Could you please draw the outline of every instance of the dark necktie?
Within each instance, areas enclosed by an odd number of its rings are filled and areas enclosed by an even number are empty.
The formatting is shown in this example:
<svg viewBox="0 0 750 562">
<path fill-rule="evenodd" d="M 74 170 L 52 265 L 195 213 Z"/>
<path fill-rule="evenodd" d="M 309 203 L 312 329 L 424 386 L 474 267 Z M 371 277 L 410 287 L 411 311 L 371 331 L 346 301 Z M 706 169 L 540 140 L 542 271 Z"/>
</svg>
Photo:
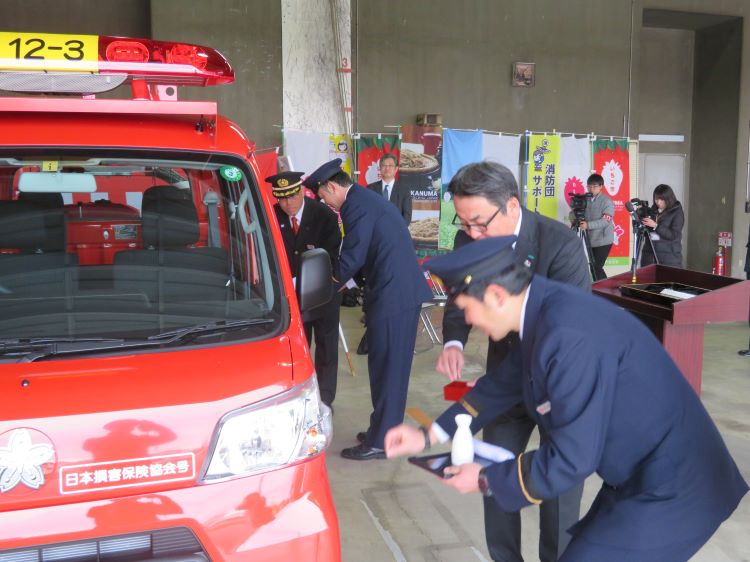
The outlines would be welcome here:
<svg viewBox="0 0 750 562">
<path fill-rule="evenodd" d="M 295 236 L 298 234 L 299 228 L 298 220 L 297 220 L 296 216 L 292 217 L 291 216 L 292 226 L 293 232 Z"/>
<path fill-rule="evenodd" d="M 390 199 L 389 194 L 390 196 L 390 187 L 389 185 L 384 183 L 383 186 L 383 196 L 388 200 Z"/>
</svg>

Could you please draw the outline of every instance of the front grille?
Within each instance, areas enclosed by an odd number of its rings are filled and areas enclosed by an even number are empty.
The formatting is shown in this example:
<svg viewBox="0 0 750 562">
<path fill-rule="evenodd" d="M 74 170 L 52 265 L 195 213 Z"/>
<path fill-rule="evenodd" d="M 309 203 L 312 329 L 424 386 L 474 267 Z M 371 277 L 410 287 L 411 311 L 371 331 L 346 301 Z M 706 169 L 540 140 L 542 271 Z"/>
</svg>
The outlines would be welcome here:
<svg viewBox="0 0 750 562">
<path fill-rule="evenodd" d="M 102 537 L 78 541 L 49 544 L 10 550 L 0 550 L 0 562 L 127 562 L 168 558 L 182 560 L 209 560 L 199 542 L 191 530 L 183 526 L 133 534 Z"/>
</svg>

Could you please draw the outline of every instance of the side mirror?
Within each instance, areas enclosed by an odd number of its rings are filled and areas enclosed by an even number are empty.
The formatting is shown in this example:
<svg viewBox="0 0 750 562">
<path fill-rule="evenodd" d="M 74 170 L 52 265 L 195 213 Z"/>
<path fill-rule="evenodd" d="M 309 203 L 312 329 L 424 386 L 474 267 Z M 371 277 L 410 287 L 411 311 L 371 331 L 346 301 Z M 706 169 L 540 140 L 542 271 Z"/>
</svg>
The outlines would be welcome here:
<svg viewBox="0 0 750 562">
<path fill-rule="evenodd" d="M 330 259 L 327 251 L 321 248 L 316 248 L 305 252 L 301 255 L 300 270 L 296 285 L 300 309 L 303 314 L 323 305 L 329 302 L 333 296 L 332 269 Z"/>
</svg>

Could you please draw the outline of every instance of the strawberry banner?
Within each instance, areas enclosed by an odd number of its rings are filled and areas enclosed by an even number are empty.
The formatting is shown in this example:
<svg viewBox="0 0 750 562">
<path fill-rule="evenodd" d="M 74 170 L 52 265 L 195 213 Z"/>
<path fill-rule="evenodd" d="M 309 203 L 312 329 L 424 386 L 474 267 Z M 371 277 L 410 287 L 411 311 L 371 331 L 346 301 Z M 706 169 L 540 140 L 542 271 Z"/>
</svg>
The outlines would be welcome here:
<svg viewBox="0 0 750 562">
<path fill-rule="evenodd" d="M 397 135 L 381 135 L 383 136 L 361 137 L 355 140 L 356 156 L 356 164 L 357 174 L 355 181 L 360 185 L 365 186 L 380 179 L 379 170 L 379 160 L 383 154 L 390 153 L 395 154 L 399 159 L 400 147 L 400 143 Z"/>
<path fill-rule="evenodd" d="M 631 224 L 630 216 L 624 206 L 630 199 L 629 156 L 627 140 L 610 140 L 596 139 L 592 144 L 594 167 L 595 171 L 603 176 L 605 189 L 614 202 L 615 206 L 614 225 L 615 240 L 605 265 L 629 265 L 630 261 L 631 235 Z"/>
</svg>

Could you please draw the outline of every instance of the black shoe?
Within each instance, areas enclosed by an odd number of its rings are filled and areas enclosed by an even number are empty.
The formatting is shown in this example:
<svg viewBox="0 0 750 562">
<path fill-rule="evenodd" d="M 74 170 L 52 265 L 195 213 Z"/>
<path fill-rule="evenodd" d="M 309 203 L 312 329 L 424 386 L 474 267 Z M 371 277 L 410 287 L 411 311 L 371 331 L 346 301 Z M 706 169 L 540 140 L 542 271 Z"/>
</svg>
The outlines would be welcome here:
<svg viewBox="0 0 750 562">
<path fill-rule="evenodd" d="M 368 348 L 367 331 L 365 331 L 360 341 L 356 351 L 357 355 L 368 355 Z"/>
<path fill-rule="evenodd" d="M 386 458 L 384 450 L 382 449 L 372 447 L 368 447 L 363 444 L 357 446 L 348 448 L 342 450 L 341 455 L 343 458 L 353 460 L 361 460 L 384 459 Z"/>
<path fill-rule="evenodd" d="M 367 433 L 368 432 L 364 431 L 362 432 L 358 432 L 356 436 L 357 441 L 361 444 L 364 444 L 366 440 Z"/>
<path fill-rule="evenodd" d="M 747 350 L 742 350 L 738 351 L 739 356 L 750 357 L 750 349 L 745 349 Z"/>
</svg>

